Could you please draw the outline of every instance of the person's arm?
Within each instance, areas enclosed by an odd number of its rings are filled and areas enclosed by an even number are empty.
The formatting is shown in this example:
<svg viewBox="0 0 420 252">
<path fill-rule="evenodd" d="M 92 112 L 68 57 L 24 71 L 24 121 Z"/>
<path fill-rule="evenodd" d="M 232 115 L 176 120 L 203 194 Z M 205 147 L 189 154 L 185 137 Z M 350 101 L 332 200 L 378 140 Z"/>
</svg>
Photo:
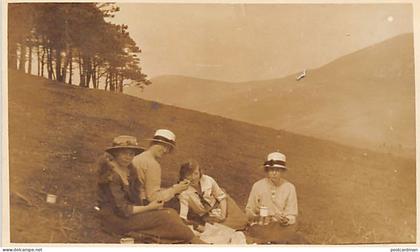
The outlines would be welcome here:
<svg viewBox="0 0 420 252">
<path fill-rule="evenodd" d="M 146 196 L 149 201 L 163 201 L 165 202 L 171 200 L 176 194 L 181 192 L 188 188 L 188 183 L 181 182 L 176 184 L 169 188 L 160 188 L 161 182 L 161 168 L 159 165 L 147 164 L 146 163 L 147 169 L 144 169 L 145 177 L 145 182 L 144 180 L 145 186 Z"/>
<path fill-rule="evenodd" d="M 117 174 L 113 174 L 110 178 L 110 180 L 108 184 L 113 198 L 114 198 L 115 206 L 118 211 L 118 214 L 123 216 L 121 217 L 128 217 L 132 215 L 133 213 L 133 209 L 134 205 L 130 204 L 129 203 L 126 199 L 125 196 L 125 192 L 122 190 L 121 185 L 118 181 L 119 177 Z"/>
<path fill-rule="evenodd" d="M 195 230 L 200 230 L 199 226 L 201 224 L 195 221 L 191 220 L 188 219 L 189 205 L 188 195 L 182 193 L 179 195 L 180 211 L 180 217 L 184 224 L 193 226 Z M 199 231 L 202 232 L 203 230 Z"/>
<path fill-rule="evenodd" d="M 219 204 L 221 211 L 221 215 L 222 219 L 220 220 L 222 220 L 226 219 L 227 213 L 227 201 L 225 197 L 224 200 L 223 198 L 220 202 L 220 206 Z"/>
<path fill-rule="evenodd" d="M 212 177 L 208 176 L 206 177 L 210 180 L 212 193 L 217 200 L 218 201 L 220 202 L 227 197 L 225 192 L 221 189 L 217 183 Z"/>
<path fill-rule="evenodd" d="M 285 216 L 288 220 L 286 224 L 289 225 L 293 224 L 296 222 L 296 218 L 298 214 L 297 194 L 296 193 L 295 187 L 292 185 L 291 184 L 289 195 L 288 195 L 285 209 L 284 214 L 285 212 Z"/>
<path fill-rule="evenodd" d="M 133 214 L 136 214 L 152 210 L 149 206 L 149 205 L 145 206 L 133 206 Z"/>
<path fill-rule="evenodd" d="M 157 209 L 162 208 L 164 203 L 163 201 L 152 201 L 154 202 L 150 202 L 148 205 L 144 206 L 133 206 L 133 211 L 132 209 L 133 214 L 143 213 L 144 212 Z"/>
<path fill-rule="evenodd" d="M 247 202 L 246 209 L 246 214 L 249 220 L 250 221 L 254 221 L 259 217 L 258 215 L 257 208 L 259 207 L 258 202 L 256 189 L 254 184 L 252 188 Z"/>
<path fill-rule="evenodd" d="M 138 171 L 139 179 L 143 183 L 146 197 L 148 201 L 169 201 L 175 194 L 172 189 L 160 189 L 161 181 L 161 169 L 159 164 L 143 159 L 138 159 L 134 158 L 132 163 Z"/>
<path fill-rule="evenodd" d="M 176 194 L 180 193 L 188 188 L 189 184 L 189 182 L 183 181 L 182 182 L 175 184 L 172 187 L 168 188 L 160 188 L 159 190 L 155 190 L 150 196 L 149 194 L 149 200 L 161 200 L 165 202 L 171 200 Z"/>
<path fill-rule="evenodd" d="M 187 221 L 187 218 L 189 210 L 188 196 L 183 194 L 181 194 L 179 195 L 180 211 L 180 216 L 182 219 Z"/>
<path fill-rule="evenodd" d="M 121 179 L 117 174 L 113 174 L 110 178 L 109 184 L 110 190 L 119 213 L 121 215 L 124 217 L 128 217 L 132 215 L 152 210 L 162 208 L 164 201 L 154 201 L 145 206 L 140 206 L 131 204 L 126 200 L 125 196 L 125 192 L 122 190 L 121 185 L 118 181 Z"/>
<path fill-rule="evenodd" d="M 208 176 L 209 181 L 210 180 L 212 188 L 211 189 L 214 196 L 219 203 L 219 206 L 221 210 L 221 219 L 219 220 L 223 221 L 226 218 L 227 214 L 227 199 L 226 201 L 227 196 L 225 192 L 221 189 L 217 183 L 212 177 Z"/>
</svg>

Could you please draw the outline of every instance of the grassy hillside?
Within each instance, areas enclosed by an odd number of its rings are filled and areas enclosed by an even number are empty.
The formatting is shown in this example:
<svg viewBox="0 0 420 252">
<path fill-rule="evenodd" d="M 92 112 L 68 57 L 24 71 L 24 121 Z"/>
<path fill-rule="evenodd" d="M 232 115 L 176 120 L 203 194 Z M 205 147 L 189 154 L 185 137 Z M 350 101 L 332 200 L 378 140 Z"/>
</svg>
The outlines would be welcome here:
<svg viewBox="0 0 420 252">
<path fill-rule="evenodd" d="M 164 75 L 152 79 L 152 85 L 148 86 L 143 90 L 141 90 L 135 87 L 125 87 L 124 92 L 128 94 L 150 100 L 167 103 L 169 105 L 175 105 L 181 107 L 190 108 L 196 110 L 205 111 L 207 107 L 206 104 L 212 104 L 223 101 L 243 92 L 248 87 L 250 88 L 254 86 L 253 82 L 247 86 L 242 83 L 233 83 L 195 78 L 177 75 Z"/>
<path fill-rule="evenodd" d="M 11 217 L 11 242 L 29 242 L 102 243 L 119 242 L 116 238 L 101 231 L 93 209 L 95 202 L 95 161 L 115 135 L 130 134 L 142 139 L 150 137 L 156 128 L 171 128 L 177 135 L 178 147 L 176 152 L 163 160 L 163 184 L 169 185 L 177 180 L 178 165 L 184 160 L 191 157 L 197 159 L 208 174 L 212 176 L 244 207 L 252 184 L 264 175 L 261 166 L 267 153 L 277 149 L 287 154 L 290 171 L 287 176 L 297 187 L 299 206 L 299 228 L 314 243 L 355 243 L 414 242 L 416 234 L 416 214 L 415 161 L 365 150 L 348 147 L 331 142 L 266 128 L 206 114 L 146 101 L 130 96 L 94 90 L 83 89 L 9 71 L 9 133 Z M 48 191 L 58 195 L 58 203 L 54 205 L 45 204 L 45 195 Z"/>
<path fill-rule="evenodd" d="M 201 111 L 276 129 L 282 129 L 296 133 L 334 141 L 350 146 L 369 148 L 373 150 L 415 158 L 415 104 L 413 42 L 413 34 L 404 34 L 343 57 L 317 69 L 308 70 L 306 78 L 296 82 L 294 75 L 272 80 L 241 83 L 223 83 L 176 76 L 160 77 L 152 80 L 153 84 L 141 93 L 129 89 L 129 93 L 143 98 Z"/>
</svg>

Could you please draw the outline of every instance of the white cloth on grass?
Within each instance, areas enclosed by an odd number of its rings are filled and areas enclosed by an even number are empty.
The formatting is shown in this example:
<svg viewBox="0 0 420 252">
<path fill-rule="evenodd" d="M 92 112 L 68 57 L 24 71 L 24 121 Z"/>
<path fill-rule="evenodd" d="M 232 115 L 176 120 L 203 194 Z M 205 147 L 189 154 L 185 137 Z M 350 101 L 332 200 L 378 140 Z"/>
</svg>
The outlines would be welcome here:
<svg viewBox="0 0 420 252">
<path fill-rule="evenodd" d="M 246 238 L 243 232 L 239 231 L 235 231 L 235 230 L 222 224 L 218 223 L 211 224 L 207 223 L 206 223 L 204 228 L 204 232 L 199 235 L 200 239 L 208 243 L 215 244 L 246 244 Z"/>
</svg>

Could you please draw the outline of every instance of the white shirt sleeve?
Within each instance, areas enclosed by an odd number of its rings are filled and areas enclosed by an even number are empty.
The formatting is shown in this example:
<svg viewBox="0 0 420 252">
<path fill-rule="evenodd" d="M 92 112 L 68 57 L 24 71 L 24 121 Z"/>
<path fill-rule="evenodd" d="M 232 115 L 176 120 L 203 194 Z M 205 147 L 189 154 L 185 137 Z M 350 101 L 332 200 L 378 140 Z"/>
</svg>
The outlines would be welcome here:
<svg viewBox="0 0 420 252">
<path fill-rule="evenodd" d="M 258 200 L 257 192 L 255 184 L 254 184 L 251 190 L 246 207 L 246 215 L 249 217 L 253 217 L 257 216 L 257 212 L 258 204 L 257 200 Z"/>
<path fill-rule="evenodd" d="M 215 180 L 211 177 L 208 176 L 209 180 L 210 180 L 211 184 L 212 193 L 216 199 L 220 202 L 222 200 L 226 198 L 226 194 L 224 192 L 219 186 Z"/>
<path fill-rule="evenodd" d="M 293 224 L 296 222 L 296 218 L 298 214 L 297 194 L 296 193 L 295 187 L 292 185 L 291 184 L 289 196 L 288 195 L 287 200 L 285 208 L 285 214 L 286 216 L 289 220 L 288 224 Z"/>
<path fill-rule="evenodd" d="M 184 193 L 182 193 L 179 195 L 180 209 L 180 217 L 183 219 L 187 220 L 187 218 L 189 210 L 188 196 Z"/>
</svg>

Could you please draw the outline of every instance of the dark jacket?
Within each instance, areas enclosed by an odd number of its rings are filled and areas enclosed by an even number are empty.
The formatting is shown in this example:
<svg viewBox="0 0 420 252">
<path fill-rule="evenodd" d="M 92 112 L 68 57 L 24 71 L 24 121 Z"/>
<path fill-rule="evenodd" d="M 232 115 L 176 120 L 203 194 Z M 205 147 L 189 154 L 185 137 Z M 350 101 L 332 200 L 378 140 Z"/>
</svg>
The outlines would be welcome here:
<svg viewBox="0 0 420 252">
<path fill-rule="evenodd" d="M 97 179 L 97 185 L 98 203 L 100 208 L 106 210 L 111 210 L 116 215 L 120 217 L 127 218 L 133 214 L 133 206 L 139 206 L 144 205 L 140 196 L 140 189 L 141 183 L 138 178 L 137 170 L 130 164 L 129 167 L 129 174 L 126 183 L 117 172 L 113 168 L 112 162 L 114 157 L 106 152 L 98 161 Z"/>
</svg>

